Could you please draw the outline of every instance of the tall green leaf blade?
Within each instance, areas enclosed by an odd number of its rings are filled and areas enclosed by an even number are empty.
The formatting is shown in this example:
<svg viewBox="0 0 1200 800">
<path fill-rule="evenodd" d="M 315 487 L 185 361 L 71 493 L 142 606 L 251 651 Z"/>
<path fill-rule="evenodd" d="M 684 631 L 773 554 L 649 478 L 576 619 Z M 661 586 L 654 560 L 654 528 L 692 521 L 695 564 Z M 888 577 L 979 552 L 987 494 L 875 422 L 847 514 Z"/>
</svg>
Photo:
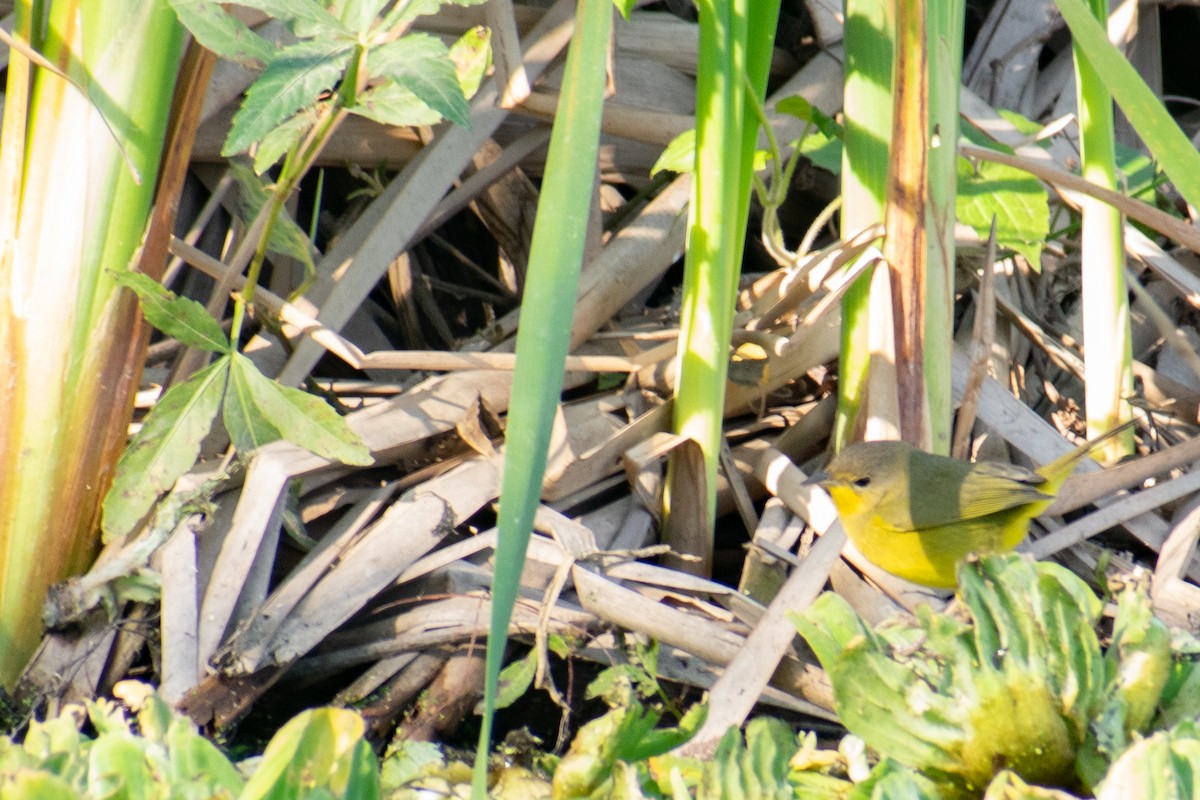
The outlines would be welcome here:
<svg viewBox="0 0 1200 800">
<path fill-rule="evenodd" d="M 138 296 L 144 316 L 156 328 L 187 346 L 199 348 L 211 352 L 228 352 L 230 348 L 228 340 L 220 326 L 202 305 L 188 298 L 179 297 L 165 288 L 157 281 L 142 273 L 122 271 L 112 273 L 117 283 L 134 291 Z"/>
<path fill-rule="evenodd" d="M 1099 76 L 1138 134 L 1187 202 L 1194 206 L 1200 206 L 1200 154 L 1131 64 L 1108 39 L 1104 27 L 1094 18 L 1083 0 L 1054 0 L 1090 65 Z"/>
<path fill-rule="evenodd" d="M 223 9 L 222 3 L 216 0 L 171 0 L 171 5 L 181 22 L 203 46 L 222 58 L 252 68 L 264 65 L 276 54 L 274 46 L 251 30 L 246 25 Z"/>
<path fill-rule="evenodd" d="M 236 116 L 221 155 L 230 156 L 243 152 L 306 105 L 312 102 L 323 92 L 332 89 L 344 73 L 353 49 L 353 42 L 330 40 L 299 42 L 277 51 L 267 65 L 262 74 L 248 90 L 242 106 Z"/>
<path fill-rule="evenodd" d="M 140 431 L 117 463 L 115 479 L 103 503 L 103 527 L 105 540 L 109 541 L 128 534 L 151 508 L 158 497 L 170 488 L 196 461 L 202 440 L 207 436 L 216 417 L 224 392 L 230 357 L 223 357 L 197 373 L 191 379 L 168 390 L 147 417 Z"/>
<path fill-rule="evenodd" d="M 424 103 L 450 120 L 465 127 L 470 125 L 469 108 L 458 80 L 454 63 L 449 57 L 449 50 L 439 39 L 424 33 L 415 33 L 371 50 L 368 56 L 368 70 L 372 76 L 390 79 L 400 86 L 411 91 Z"/>
<path fill-rule="evenodd" d="M 261 419 L 278 430 L 282 437 L 324 458 L 354 465 L 368 465 L 374 463 L 370 452 L 341 416 L 326 402 L 312 395 L 290 387 L 284 387 L 262 375 L 250 360 L 239 354 L 234 354 L 232 381 L 236 380 L 245 391 L 246 402 Z"/>
<path fill-rule="evenodd" d="M 482 800 L 487 796 L 487 759 L 498 675 L 545 469 L 555 406 L 560 397 L 569 335 L 583 254 L 597 161 L 608 43 L 613 19 L 608 0 L 581 0 L 567 57 L 563 87 L 546 161 L 546 175 L 532 242 L 508 422 L 508 441 L 516 446 L 506 448 L 498 527 L 499 531 L 485 675 L 484 715 L 475 765 L 472 798 Z"/>
</svg>

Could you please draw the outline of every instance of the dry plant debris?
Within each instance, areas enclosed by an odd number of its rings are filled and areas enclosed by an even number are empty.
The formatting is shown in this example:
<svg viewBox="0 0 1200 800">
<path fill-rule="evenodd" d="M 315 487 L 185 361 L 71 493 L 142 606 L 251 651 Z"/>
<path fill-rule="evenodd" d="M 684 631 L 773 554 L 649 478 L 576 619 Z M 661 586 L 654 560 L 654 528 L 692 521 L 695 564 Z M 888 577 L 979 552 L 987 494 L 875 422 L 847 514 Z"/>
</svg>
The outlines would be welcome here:
<svg viewBox="0 0 1200 800">
<path fill-rule="evenodd" d="M 325 160 L 397 170 L 337 228 L 317 262 L 318 282 L 306 297 L 288 304 L 286 280 L 257 294 L 261 316 L 276 315 L 291 350 L 265 328 L 245 352 L 285 384 L 300 384 L 315 368 L 319 386 L 355 409 L 346 417 L 376 458 L 374 468 L 355 471 L 281 441 L 261 448 L 243 464 L 223 465 L 221 441 L 175 492 L 218 483 L 211 506 L 108 547 L 92 572 L 59 591 L 58 622 L 25 677 L 26 690 L 59 701 L 96 696 L 125 676 L 149 641 L 163 694 L 201 723 L 220 729 L 241 718 L 271 686 L 302 688 L 346 674 L 336 701 L 364 704 L 374 731 L 386 732 L 426 686 L 438 686 L 439 709 L 465 716 L 478 688 L 495 532 L 488 528 L 506 445 L 501 437 L 529 228 L 558 59 L 569 35 L 570 0 L 543 9 L 513 5 L 508 35 L 495 37 L 497 74 L 472 101 L 472 128 L 398 131 L 359 121 L 345 127 Z M 800 650 L 786 613 L 808 605 L 829 581 L 866 619 L 877 620 L 939 599 L 880 572 L 846 547 L 827 498 L 804 485 L 800 465 L 819 452 L 830 428 L 830 378 L 838 347 L 838 295 L 849 281 L 839 267 L 868 261 L 876 231 L 849 232 L 789 266 L 747 271 L 735 337 L 762 350 L 730 385 L 722 508 L 739 510 L 749 539 L 707 556 L 720 565 L 736 558 L 734 587 L 697 574 L 687 559 L 663 560 L 655 528 L 674 362 L 675 308 L 645 303 L 682 252 L 690 177 L 678 176 L 630 209 L 616 231 L 599 230 L 576 303 L 568 390 L 556 427 L 552 460 L 511 633 L 542 652 L 551 633 L 576 642 L 575 656 L 603 663 L 624 659 L 624 636 L 658 639 L 662 677 L 712 692 L 709 719 L 695 746 L 706 747 L 759 702 L 831 720 L 831 690 L 811 654 Z M 1154 567 L 1154 608 L 1167 622 L 1194 629 L 1200 616 L 1195 550 L 1199 529 L 1196 426 L 1200 379 L 1191 348 L 1169 373 L 1160 341 L 1188 340 L 1200 296 L 1194 253 L 1176 252 L 1129 227 L 1145 329 L 1138 330 L 1143 456 L 1117 469 L 1082 473 L 1069 484 L 1057 513 L 1094 503 L 1099 507 L 1066 523 L 1053 515 L 1025 550 L 1089 575 L 1137 563 Z M 1040 273 L 1018 259 L 988 260 L 983 295 L 1000 310 L 997 318 L 976 303 L 975 274 L 960 285 L 960 318 L 987 312 L 988 327 L 961 324 L 955 390 L 985 436 L 1040 464 L 1073 444 L 1043 419 L 1049 411 L 1070 434 L 1080 379 L 1071 326 L 1069 256 L 1047 255 Z M 694 26 L 669 15 L 645 12 L 618 26 L 615 95 L 606 111 L 602 203 L 614 186 L 641 188 L 660 147 L 691 124 L 691 107 L 674 87 L 690 85 Z M 248 74 L 221 64 L 210 86 L 196 150 L 197 173 L 212 189 L 190 235 L 171 242 L 179 276 L 194 288 L 203 274 L 217 283 L 210 306 L 219 309 L 241 280 L 220 257 L 219 207 L 232 203 L 216 154 Z M 990 80 L 980 66 L 962 92 L 965 118 L 1015 149 L 1011 160 L 1046 180 L 1068 207 L 1080 186 L 1065 174 L 1075 156 L 1059 136 L 1045 150 L 1019 133 L 979 95 Z M 780 52 L 775 99 L 799 94 L 821 109 L 837 108 L 841 88 L 836 25 L 818 13 L 820 52 L 801 65 Z M 497 243 L 494 268 L 485 271 L 444 223 L 462 213 Z M 161 575 L 159 614 L 110 590 L 113 579 L 146 571 Z M 1200 251 L 1195 230 L 1158 211 L 1137 218 L 1179 245 Z M 486 22 L 477 6 L 432 17 L 433 31 Z M 164 342 L 153 377 L 178 381 L 182 353 Z M 456 301 L 468 296 L 487 321 L 473 337 Z M 376 287 L 386 287 L 402 331 L 388 330 Z M 773 118 L 781 142 L 796 138 L 797 119 Z M 426 718 L 406 722 L 413 735 L 434 735 Z M 531 88 L 503 84 L 497 77 L 520 72 Z M 1049 70 L 1040 73 L 1037 98 L 1050 97 Z M 984 264 L 977 242 L 964 248 L 964 260 Z M 770 497 L 759 519 L 746 501 Z M 994 64 L 983 47 L 967 63 Z M 1013 88 L 992 82 L 994 100 Z M 690 547 L 668 540 L 676 557 Z"/>
</svg>

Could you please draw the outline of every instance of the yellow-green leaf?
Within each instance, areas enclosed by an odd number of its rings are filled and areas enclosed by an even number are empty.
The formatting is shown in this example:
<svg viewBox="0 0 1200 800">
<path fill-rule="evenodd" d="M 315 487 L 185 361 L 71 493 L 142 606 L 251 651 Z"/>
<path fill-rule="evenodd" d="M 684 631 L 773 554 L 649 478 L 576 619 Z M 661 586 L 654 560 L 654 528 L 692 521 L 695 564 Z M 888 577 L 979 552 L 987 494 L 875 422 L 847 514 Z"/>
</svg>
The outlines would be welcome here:
<svg viewBox="0 0 1200 800">
<path fill-rule="evenodd" d="M 227 352 L 230 347 L 227 338 L 219 325 L 202 305 L 188 298 L 179 297 L 165 288 L 157 281 L 142 273 L 123 271 L 113 271 L 115 282 L 134 291 L 138 296 L 142 312 L 151 325 L 185 345 L 213 352 Z"/>
<path fill-rule="evenodd" d="M 235 387 L 238 395 L 237 401 L 245 406 L 245 418 L 256 445 L 266 442 L 257 440 L 269 427 L 277 431 L 279 436 L 324 458 L 354 465 L 367 465 L 373 463 L 370 452 L 341 416 L 327 403 L 312 395 L 290 387 L 284 387 L 262 375 L 249 359 L 239 354 L 234 354 L 231 381 L 230 403 L 234 400 Z"/>
<path fill-rule="evenodd" d="M 147 417 L 142 427 L 117 464 L 115 478 L 103 504 L 103 527 L 105 542 L 128 534 L 150 510 L 157 498 L 172 487 L 178 478 L 195 464 L 203 438 L 207 436 L 220 406 L 230 362 L 227 355 L 197 373 L 191 379 L 168 390 Z"/>
</svg>

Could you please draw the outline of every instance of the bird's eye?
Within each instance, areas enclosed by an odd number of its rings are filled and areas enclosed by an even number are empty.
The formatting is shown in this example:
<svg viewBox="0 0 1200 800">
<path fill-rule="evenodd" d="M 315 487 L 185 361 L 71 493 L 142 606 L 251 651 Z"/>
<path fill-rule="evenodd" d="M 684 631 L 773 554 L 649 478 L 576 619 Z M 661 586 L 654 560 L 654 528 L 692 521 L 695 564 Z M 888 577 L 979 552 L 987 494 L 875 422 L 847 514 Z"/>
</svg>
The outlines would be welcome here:
<svg viewBox="0 0 1200 800">
<path fill-rule="evenodd" d="M 854 485 L 860 488 L 864 488 L 870 485 L 871 481 L 870 477 L 862 477 L 854 481 Z"/>
</svg>

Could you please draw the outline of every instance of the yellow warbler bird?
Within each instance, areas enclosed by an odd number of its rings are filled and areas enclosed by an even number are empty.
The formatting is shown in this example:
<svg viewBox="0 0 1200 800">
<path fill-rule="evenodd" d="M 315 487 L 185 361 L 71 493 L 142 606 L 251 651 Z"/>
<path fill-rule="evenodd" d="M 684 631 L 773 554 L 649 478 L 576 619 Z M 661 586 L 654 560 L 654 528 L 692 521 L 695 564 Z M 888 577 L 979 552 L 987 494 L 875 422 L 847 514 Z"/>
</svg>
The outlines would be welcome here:
<svg viewBox="0 0 1200 800">
<path fill-rule="evenodd" d="M 923 452 L 904 442 L 881 441 L 851 444 L 808 481 L 820 485 L 829 493 L 850 540 L 873 564 L 901 578 L 930 587 L 954 588 L 957 564 L 968 555 L 1011 551 L 1027 534 L 1030 522 L 1050 505 L 1064 481 L 1093 449 L 1130 427 L 1129 422 L 1032 471 L 1018 466 L 989 462 L 972 463 Z"/>
</svg>

